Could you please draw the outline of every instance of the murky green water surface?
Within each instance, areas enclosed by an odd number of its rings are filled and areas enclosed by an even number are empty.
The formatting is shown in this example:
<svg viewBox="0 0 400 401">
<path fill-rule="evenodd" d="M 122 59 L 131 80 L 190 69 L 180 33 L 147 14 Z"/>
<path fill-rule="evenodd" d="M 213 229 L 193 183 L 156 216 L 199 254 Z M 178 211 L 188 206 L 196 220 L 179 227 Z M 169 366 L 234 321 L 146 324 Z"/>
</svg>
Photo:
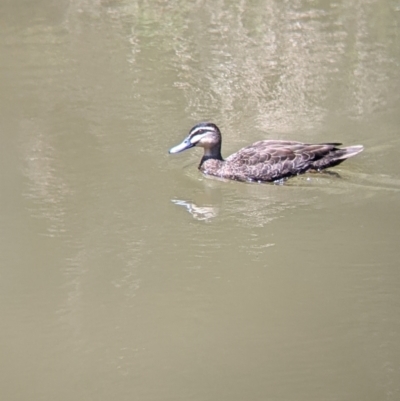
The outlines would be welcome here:
<svg viewBox="0 0 400 401">
<path fill-rule="evenodd" d="M 4 1 L 0 2 L 0 158 L 2 165 L 0 184 L 0 394 L 1 400 L 284 400 L 398 400 L 400 396 L 400 249 L 399 245 L 400 167 L 400 6 L 398 1 L 199 1 Z M 339 175 L 304 175 L 281 185 L 254 185 L 204 178 L 196 169 L 201 153 L 197 148 L 178 155 L 167 155 L 168 148 L 180 142 L 194 123 L 210 119 L 219 125 L 224 135 L 223 152 L 225 156 L 256 140 L 270 138 L 317 142 L 331 141 L 364 145 L 366 151 L 335 169 Z"/>
</svg>

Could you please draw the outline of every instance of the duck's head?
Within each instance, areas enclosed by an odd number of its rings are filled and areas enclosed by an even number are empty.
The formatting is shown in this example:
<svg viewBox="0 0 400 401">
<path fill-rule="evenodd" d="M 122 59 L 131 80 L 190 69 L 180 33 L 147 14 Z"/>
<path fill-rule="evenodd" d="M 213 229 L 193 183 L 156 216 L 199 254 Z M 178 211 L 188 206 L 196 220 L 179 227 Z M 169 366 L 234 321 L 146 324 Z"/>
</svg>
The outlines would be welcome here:
<svg viewBox="0 0 400 401">
<path fill-rule="evenodd" d="M 215 124 L 206 122 L 206 123 L 203 122 L 196 125 L 191 129 L 188 136 L 178 145 L 170 149 L 168 153 L 173 154 L 178 153 L 190 148 L 196 146 L 204 148 L 204 155 L 211 157 L 221 158 L 220 152 L 221 146 L 221 134 L 219 128 Z"/>
</svg>

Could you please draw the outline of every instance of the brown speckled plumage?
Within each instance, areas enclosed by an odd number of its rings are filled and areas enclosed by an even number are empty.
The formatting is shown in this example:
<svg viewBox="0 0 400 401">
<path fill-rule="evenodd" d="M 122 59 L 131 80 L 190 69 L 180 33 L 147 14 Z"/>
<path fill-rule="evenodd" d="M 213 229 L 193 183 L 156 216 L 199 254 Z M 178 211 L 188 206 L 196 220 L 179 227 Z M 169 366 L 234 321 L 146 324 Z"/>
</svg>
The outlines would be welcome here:
<svg viewBox="0 0 400 401">
<path fill-rule="evenodd" d="M 177 153 L 194 146 L 204 147 L 204 154 L 198 168 L 205 174 L 227 179 L 242 181 L 268 182 L 277 181 L 310 171 L 319 171 L 339 164 L 348 158 L 357 154 L 364 149 L 361 145 L 342 148 L 337 148 L 342 144 L 336 143 L 308 144 L 292 141 L 269 140 L 259 141 L 241 149 L 224 160 L 221 155 L 221 135 L 217 125 L 210 123 L 200 123 L 192 128 L 188 136 L 182 143 L 171 149 L 169 153 Z"/>
</svg>

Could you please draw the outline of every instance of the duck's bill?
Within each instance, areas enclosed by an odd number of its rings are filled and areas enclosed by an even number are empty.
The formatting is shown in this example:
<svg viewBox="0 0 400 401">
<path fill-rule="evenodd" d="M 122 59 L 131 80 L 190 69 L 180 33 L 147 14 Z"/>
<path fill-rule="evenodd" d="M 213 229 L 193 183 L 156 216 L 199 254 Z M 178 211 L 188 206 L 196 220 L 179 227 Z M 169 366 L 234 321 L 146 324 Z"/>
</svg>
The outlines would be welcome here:
<svg viewBox="0 0 400 401">
<path fill-rule="evenodd" d="M 168 153 L 173 154 L 181 152 L 194 146 L 195 145 L 191 144 L 189 140 L 185 139 L 183 142 L 176 146 L 170 149 Z"/>
</svg>

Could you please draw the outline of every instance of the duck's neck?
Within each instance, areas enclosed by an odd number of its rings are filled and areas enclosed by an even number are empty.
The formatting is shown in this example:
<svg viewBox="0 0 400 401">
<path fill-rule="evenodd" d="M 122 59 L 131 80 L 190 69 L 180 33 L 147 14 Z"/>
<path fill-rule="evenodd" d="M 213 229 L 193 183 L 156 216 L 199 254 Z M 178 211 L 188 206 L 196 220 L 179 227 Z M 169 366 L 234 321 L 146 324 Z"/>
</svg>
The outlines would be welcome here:
<svg viewBox="0 0 400 401">
<path fill-rule="evenodd" d="M 200 168 L 205 161 L 212 159 L 223 161 L 223 159 L 221 155 L 221 147 L 220 145 L 212 148 L 204 148 L 204 154 L 200 162 L 199 167 Z"/>
</svg>

